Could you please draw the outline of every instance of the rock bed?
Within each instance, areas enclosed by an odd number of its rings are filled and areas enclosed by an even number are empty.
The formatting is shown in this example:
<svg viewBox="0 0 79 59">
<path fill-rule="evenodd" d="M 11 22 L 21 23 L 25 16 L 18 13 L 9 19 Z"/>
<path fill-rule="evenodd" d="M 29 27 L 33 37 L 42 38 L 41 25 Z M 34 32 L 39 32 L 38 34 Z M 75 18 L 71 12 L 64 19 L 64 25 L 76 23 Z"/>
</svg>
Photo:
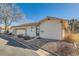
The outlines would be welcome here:
<svg viewBox="0 0 79 59">
<path fill-rule="evenodd" d="M 72 56 L 78 56 L 79 55 L 79 51 L 74 45 L 74 44 L 64 41 L 62 41 L 50 40 L 46 39 L 48 40 L 44 39 L 34 39 L 36 40 L 32 40 L 28 42 L 28 43 L 32 45 L 37 46 L 46 50 L 52 53 L 54 52 L 58 54 L 59 55 Z M 26 40 L 26 42 L 27 42 L 27 41 Z"/>
</svg>

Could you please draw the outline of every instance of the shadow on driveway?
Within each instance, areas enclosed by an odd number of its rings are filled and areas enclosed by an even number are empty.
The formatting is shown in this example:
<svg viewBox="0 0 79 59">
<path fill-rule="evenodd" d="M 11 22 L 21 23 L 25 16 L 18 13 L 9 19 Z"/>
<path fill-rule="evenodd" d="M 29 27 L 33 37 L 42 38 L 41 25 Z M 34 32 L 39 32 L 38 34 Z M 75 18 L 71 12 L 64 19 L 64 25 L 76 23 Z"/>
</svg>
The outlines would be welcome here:
<svg viewBox="0 0 79 59">
<path fill-rule="evenodd" d="M 21 48 L 27 48 L 27 47 L 16 41 L 10 38 L 7 38 L 3 36 L 0 36 L 1 38 L 8 41 L 9 42 L 5 45 L 8 45 Z"/>
</svg>

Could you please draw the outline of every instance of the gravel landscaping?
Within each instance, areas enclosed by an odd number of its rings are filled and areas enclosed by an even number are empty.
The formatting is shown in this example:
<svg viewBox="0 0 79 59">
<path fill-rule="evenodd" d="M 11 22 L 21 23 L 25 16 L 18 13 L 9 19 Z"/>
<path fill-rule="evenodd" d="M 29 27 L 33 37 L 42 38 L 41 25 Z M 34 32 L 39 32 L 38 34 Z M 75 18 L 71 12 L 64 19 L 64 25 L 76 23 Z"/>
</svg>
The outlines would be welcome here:
<svg viewBox="0 0 79 59">
<path fill-rule="evenodd" d="M 66 56 L 79 56 L 79 51 L 74 45 L 74 44 L 66 41 L 62 41 L 50 40 L 46 39 L 48 40 L 44 39 L 34 39 L 36 40 L 32 40 L 28 42 L 28 43 L 32 45 L 37 46 L 46 50 L 52 53 L 54 52 L 55 53 L 59 55 Z M 27 42 L 27 41 L 26 40 L 26 42 Z M 39 49 L 39 48 L 38 47 L 38 49 Z"/>
</svg>

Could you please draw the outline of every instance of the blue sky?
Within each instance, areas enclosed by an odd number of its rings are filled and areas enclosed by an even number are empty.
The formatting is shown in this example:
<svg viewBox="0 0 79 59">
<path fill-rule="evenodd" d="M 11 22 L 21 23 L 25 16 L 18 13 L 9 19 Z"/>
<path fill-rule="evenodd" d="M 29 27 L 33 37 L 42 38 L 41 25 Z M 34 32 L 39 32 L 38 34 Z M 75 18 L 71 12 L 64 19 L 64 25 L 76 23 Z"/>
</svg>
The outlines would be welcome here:
<svg viewBox="0 0 79 59">
<path fill-rule="evenodd" d="M 50 16 L 55 17 L 69 19 L 75 18 L 79 19 L 79 4 L 71 4 L 65 3 L 67 4 L 61 3 L 24 3 L 26 4 L 22 3 L 18 3 L 20 4 L 16 4 L 26 16 L 27 19 L 26 22 L 31 21 L 38 21 L 46 17 L 46 16 Z"/>
</svg>

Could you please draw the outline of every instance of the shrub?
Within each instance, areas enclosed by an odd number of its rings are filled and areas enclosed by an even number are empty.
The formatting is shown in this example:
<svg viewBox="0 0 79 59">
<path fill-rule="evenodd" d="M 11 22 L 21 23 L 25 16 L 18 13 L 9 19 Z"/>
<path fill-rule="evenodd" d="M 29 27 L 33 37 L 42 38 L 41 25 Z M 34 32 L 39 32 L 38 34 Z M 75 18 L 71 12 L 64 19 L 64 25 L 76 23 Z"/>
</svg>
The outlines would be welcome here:
<svg viewBox="0 0 79 59">
<path fill-rule="evenodd" d="M 70 34 L 66 40 L 73 43 L 78 41 L 79 39 L 79 35 L 75 34 L 71 34 L 71 36 Z"/>
<path fill-rule="evenodd" d="M 12 35 L 12 33 L 8 33 L 8 35 Z"/>
<path fill-rule="evenodd" d="M 18 35 L 17 36 L 17 37 L 22 38 L 24 37 L 22 36 L 24 35 L 20 34 Z"/>
<path fill-rule="evenodd" d="M 24 36 L 24 38 L 23 36 L 24 40 L 28 40 L 32 38 L 28 36 Z"/>
</svg>

